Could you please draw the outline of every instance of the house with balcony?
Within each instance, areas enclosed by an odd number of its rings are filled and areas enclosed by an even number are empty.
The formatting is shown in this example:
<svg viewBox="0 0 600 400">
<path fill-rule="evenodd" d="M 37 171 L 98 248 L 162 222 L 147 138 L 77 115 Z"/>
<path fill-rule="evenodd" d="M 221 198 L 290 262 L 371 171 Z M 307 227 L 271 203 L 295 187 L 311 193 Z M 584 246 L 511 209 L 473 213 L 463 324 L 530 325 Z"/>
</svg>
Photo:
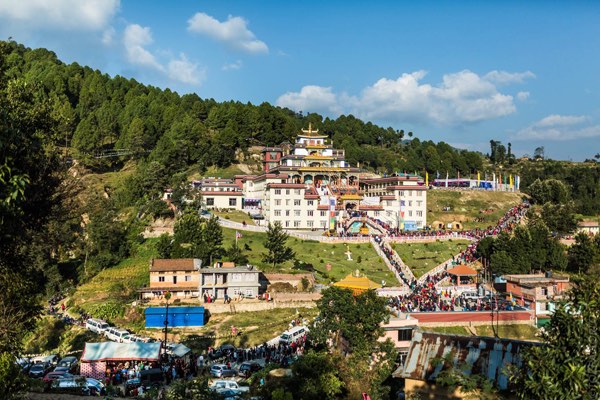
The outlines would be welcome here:
<svg viewBox="0 0 600 400">
<path fill-rule="evenodd" d="M 220 299 L 224 299 L 226 294 L 230 298 L 242 297 L 251 298 L 258 296 L 260 287 L 259 278 L 260 271 L 251 265 L 237 266 L 232 262 L 216 262 L 213 266 L 199 269 L 199 292 L 203 299 L 207 300 L 210 295 L 211 300 Z"/>
</svg>

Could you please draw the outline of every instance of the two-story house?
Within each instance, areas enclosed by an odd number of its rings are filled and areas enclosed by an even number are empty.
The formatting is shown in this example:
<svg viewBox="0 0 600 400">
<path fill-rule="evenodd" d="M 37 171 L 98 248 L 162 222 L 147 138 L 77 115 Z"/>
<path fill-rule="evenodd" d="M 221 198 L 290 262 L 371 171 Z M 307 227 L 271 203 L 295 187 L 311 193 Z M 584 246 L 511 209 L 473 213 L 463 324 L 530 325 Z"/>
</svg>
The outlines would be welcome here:
<svg viewBox="0 0 600 400">
<path fill-rule="evenodd" d="M 149 299 L 162 296 L 163 292 L 167 291 L 171 292 L 174 298 L 190 298 L 199 296 L 199 270 L 201 266 L 201 260 L 197 259 L 188 258 L 186 259 L 151 259 L 149 273 L 150 277 L 150 282 L 148 287 L 140 290 L 143 298 Z"/>
<path fill-rule="evenodd" d="M 200 279 L 199 291 L 205 300 L 209 295 L 211 299 L 224 299 L 226 295 L 232 299 L 239 296 L 250 297 L 256 297 L 259 293 L 259 277 L 260 271 L 251 265 L 241 266 L 237 266 L 232 262 L 217 262 L 212 267 L 199 269 Z"/>
<path fill-rule="evenodd" d="M 544 274 L 535 274 L 505 275 L 506 285 L 505 291 L 507 299 L 511 299 L 520 305 L 534 309 L 537 318 L 549 318 L 555 308 L 555 301 L 561 299 L 565 292 L 569 289 L 570 285 L 568 276 L 562 276 L 550 273 Z"/>
</svg>

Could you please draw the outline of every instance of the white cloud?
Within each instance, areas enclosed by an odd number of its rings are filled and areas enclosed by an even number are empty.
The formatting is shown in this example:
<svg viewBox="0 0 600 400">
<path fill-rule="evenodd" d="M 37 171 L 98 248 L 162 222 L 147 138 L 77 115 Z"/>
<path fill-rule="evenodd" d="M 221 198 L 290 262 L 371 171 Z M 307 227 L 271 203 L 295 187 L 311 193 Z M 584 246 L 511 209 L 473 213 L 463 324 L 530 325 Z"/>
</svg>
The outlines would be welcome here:
<svg viewBox="0 0 600 400">
<path fill-rule="evenodd" d="M 504 71 L 499 71 L 495 70 L 488 73 L 484 76 L 484 79 L 497 84 L 523 83 L 526 79 L 535 78 L 535 74 L 530 71 L 511 73 Z"/>
<path fill-rule="evenodd" d="M 144 47 L 153 43 L 150 27 L 143 27 L 137 24 L 130 24 L 125 29 L 123 42 L 125 47 L 127 59 L 130 63 L 154 68 L 163 72 L 164 67 L 158 63 L 154 55 Z"/>
<path fill-rule="evenodd" d="M 222 70 L 226 71 L 229 70 L 238 70 L 242 68 L 243 64 L 241 60 L 236 60 L 235 62 L 223 65 Z"/>
<path fill-rule="evenodd" d="M 276 104 L 297 110 L 337 113 L 351 113 L 365 119 L 389 122 L 435 123 L 441 125 L 457 125 L 482 121 L 506 116 L 516 111 L 513 96 L 501 93 L 491 81 L 468 70 L 444 75 L 441 84 L 435 85 L 420 82 L 426 77 L 426 72 L 422 70 L 411 73 L 405 73 L 395 80 L 383 78 L 362 90 L 359 96 L 350 96 L 344 93 L 336 95 L 330 87 L 306 86 L 298 92 L 289 92 L 279 97 Z"/>
<path fill-rule="evenodd" d="M 529 92 L 525 91 L 521 91 L 517 93 L 517 99 L 521 101 L 524 101 L 529 98 L 530 94 Z"/>
<path fill-rule="evenodd" d="M 295 111 L 316 112 L 320 112 L 330 114 L 341 114 L 342 110 L 338 103 L 338 96 L 333 93 L 331 87 L 325 87 L 311 85 L 302 87 L 301 92 L 288 92 L 279 97 L 276 104 L 283 107 L 287 107 Z"/>
<path fill-rule="evenodd" d="M 64 30 L 100 30 L 106 27 L 118 9 L 120 0 L 55 0 L 51 1 L 43 0 L 1 0 L 0 5 L 0 18 L 4 17 L 14 22 L 18 22 L 20 26 L 25 25 L 37 28 L 43 27 Z"/>
<path fill-rule="evenodd" d="M 102 43 L 107 46 L 111 45 L 113 43 L 114 37 L 116 33 L 115 29 L 112 26 L 108 28 L 103 32 L 102 41 Z"/>
<path fill-rule="evenodd" d="M 171 60 L 168 64 L 168 74 L 171 79 L 185 83 L 197 85 L 203 80 L 204 80 L 207 72 L 203 69 L 198 71 L 198 64 L 191 63 L 183 53 L 182 53 L 179 60 Z"/>
<path fill-rule="evenodd" d="M 147 47 L 153 43 L 151 31 L 149 27 L 143 27 L 137 24 L 131 24 L 126 27 L 124 34 L 123 43 L 125 48 L 127 60 L 132 64 L 153 69 L 165 74 L 172 80 L 188 84 L 198 85 L 206 78 L 206 69 L 199 69 L 198 64 L 189 61 L 182 52 L 179 59 L 172 59 L 167 62 L 166 66 L 159 62 L 156 57 Z"/>
<path fill-rule="evenodd" d="M 513 138 L 515 140 L 537 140 L 560 141 L 566 141 L 583 138 L 600 137 L 600 125 L 589 124 L 589 118 L 585 116 L 557 115 L 550 115 L 523 129 L 516 134 Z"/>
<path fill-rule="evenodd" d="M 227 44 L 232 47 L 250 53 L 268 53 L 268 46 L 262 41 L 257 39 L 254 33 L 249 30 L 247 26 L 247 22 L 244 18 L 237 16 L 228 16 L 227 20 L 222 22 L 204 13 L 198 12 L 188 20 L 188 31 L 206 35 Z"/>
</svg>

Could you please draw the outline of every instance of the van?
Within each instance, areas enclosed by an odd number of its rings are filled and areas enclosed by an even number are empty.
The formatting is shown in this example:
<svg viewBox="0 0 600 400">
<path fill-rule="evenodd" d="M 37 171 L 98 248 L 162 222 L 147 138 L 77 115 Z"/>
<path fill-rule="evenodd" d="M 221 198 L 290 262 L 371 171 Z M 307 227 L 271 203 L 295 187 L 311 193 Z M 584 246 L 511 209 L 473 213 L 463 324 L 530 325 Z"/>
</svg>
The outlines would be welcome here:
<svg viewBox="0 0 600 400">
<path fill-rule="evenodd" d="M 307 327 L 303 326 L 297 326 L 285 332 L 281 335 L 279 339 L 279 343 L 284 344 L 290 344 L 294 342 L 298 339 L 306 335 L 309 331 Z"/>
<path fill-rule="evenodd" d="M 109 328 L 109 324 L 102 320 L 98 319 L 91 318 L 87 320 L 85 325 L 86 329 L 98 334 L 104 334 L 105 331 Z"/>
<path fill-rule="evenodd" d="M 482 296 L 479 295 L 478 292 L 474 291 L 465 291 L 467 292 L 463 292 L 461 295 L 464 299 L 471 300 L 476 300 L 481 298 Z"/>
<path fill-rule="evenodd" d="M 130 333 L 126 330 L 114 327 L 111 327 L 106 330 L 106 337 L 110 340 L 112 341 L 121 343 L 126 342 L 129 340 Z"/>
</svg>

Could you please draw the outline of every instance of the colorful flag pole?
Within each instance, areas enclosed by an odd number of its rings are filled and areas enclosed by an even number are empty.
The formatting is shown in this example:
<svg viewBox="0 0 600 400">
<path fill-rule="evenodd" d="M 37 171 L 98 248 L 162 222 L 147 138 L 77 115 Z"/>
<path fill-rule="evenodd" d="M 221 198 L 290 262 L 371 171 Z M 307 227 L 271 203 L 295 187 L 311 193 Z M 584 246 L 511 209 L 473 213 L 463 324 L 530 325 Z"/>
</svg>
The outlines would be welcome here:
<svg viewBox="0 0 600 400">
<path fill-rule="evenodd" d="M 445 185 L 447 189 L 449 186 L 449 173 L 447 170 L 446 181 L 446 185 Z"/>
<path fill-rule="evenodd" d="M 477 171 L 477 185 L 479 188 L 481 179 L 480 172 L 480 171 Z"/>
<path fill-rule="evenodd" d="M 425 183 L 426 187 L 430 186 L 429 185 L 429 178 L 428 173 L 426 170 Z"/>
</svg>

